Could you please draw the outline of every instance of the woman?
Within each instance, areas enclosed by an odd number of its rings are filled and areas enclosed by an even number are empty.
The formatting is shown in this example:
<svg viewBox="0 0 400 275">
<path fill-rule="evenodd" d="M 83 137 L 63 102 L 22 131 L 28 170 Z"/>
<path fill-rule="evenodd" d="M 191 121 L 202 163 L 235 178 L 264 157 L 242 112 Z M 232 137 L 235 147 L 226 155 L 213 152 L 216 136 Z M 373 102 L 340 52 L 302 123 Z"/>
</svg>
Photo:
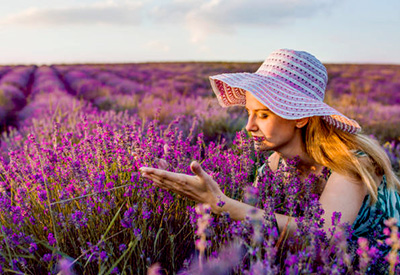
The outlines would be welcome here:
<svg viewBox="0 0 400 275">
<path fill-rule="evenodd" d="M 254 137 L 256 149 L 260 151 L 271 150 L 275 152 L 269 157 L 267 165 L 274 171 L 288 160 L 298 156 L 300 177 L 305 178 L 311 173 L 321 174 L 324 169 L 329 169 L 331 175 L 317 185 L 320 196 L 319 200 L 324 211 L 323 218 L 329 221 L 334 212 L 341 212 L 341 222 L 346 222 L 353 225 L 355 237 L 368 237 L 374 231 L 382 232 L 385 220 L 392 216 L 400 221 L 400 183 L 392 170 L 389 159 L 377 142 L 359 133 L 361 129 L 357 122 L 348 118 L 323 102 L 328 77 L 326 69 L 320 61 L 307 52 L 283 49 L 271 53 L 256 73 L 245 73 L 223 74 L 210 77 L 212 88 L 222 106 L 244 105 L 248 113 L 248 122 L 245 129 Z M 264 214 L 262 210 L 225 196 L 211 176 L 204 172 L 198 162 L 192 162 L 191 166 L 194 176 L 168 172 L 161 169 L 141 167 L 143 177 L 150 179 L 158 186 L 180 194 L 201 203 L 208 203 L 214 213 L 228 212 L 233 219 L 242 220 L 251 210 L 261 220 Z M 276 220 L 280 231 L 289 223 L 289 231 L 293 232 L 297 229 L 295 222 L 287 216 L 276 213 Z M 323 227 L 327 233 L 332 223 L 326 222 Z M 216 205 L 220 200 L 225 202 L 222 208 Z"/>
</svg>

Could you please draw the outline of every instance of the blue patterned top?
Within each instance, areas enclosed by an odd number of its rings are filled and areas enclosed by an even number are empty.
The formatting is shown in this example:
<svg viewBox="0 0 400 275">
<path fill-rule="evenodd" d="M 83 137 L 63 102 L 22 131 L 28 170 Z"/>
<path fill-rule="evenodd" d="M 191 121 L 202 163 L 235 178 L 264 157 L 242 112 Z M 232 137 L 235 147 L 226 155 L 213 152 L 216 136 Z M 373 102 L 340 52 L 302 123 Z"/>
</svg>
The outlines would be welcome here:
<svg viewBox="0 0 400 275">
<path fill-rule="evenodd" d="M 399 194 L 396 190 L 387 188 L 386 176 L 383 176 L 382 182 L 378 188 L 378 198 L 376 204 L 370 205 L 371 198 L 369 194 L 365 196 L 364 200 L 357 217 L 352 226 L 354 231 L 353 235 L 355 235 L 358 237 L 363 237 L 368 235 L 372 230 L 382 232 L 385 226 L 383 222 L 388 219 L 392 217 L 397 219 L 400 228 L 400 198 Z"/>
<path fill-rule="evenodd" d="M 400 195 L 396 190 L 387 188 L 386 178 L 384 175 L 382 181 L 378 188 L 377 201 L 375 204 L 370 205 L 371 197 L 368 193 L 364 199 L 363 203 L 352 226 L 353 232 L 353 238 L 350 247 L 354 252 L 357 247 L 357 239 L 361 237 L 366 238 L 368 241 L 370 246 L 375 246 L 379 251 L 379 255 L 375 264 L 370 266 L 367 273 L 370 274 L 387 274 L 388 270 L 388 264 L 384 257 L 390 252 L 391 248 L 385 243 L 385 239 L 389 237 L 383 233 L 385 226 L 384 221 L 390 218 L 396 218 L 398 222 L 397 226 L 400 228 Z"/>
<path fill-rule="evenodd" d="M 377 200 L 376 204 L 371 204 L 371 197 L 368 193 L 364 198 L 363 203 L 354 222 L 353 221 L 352 229 L 354 230 L 353 235 L 357 238 L 362 237 L 366 238 L 373 243 L 379 243 L 379 241 L 383 241 L 388 237 L 383 234 L 383 229 L 385 228 L 384 221 L 390 218 L 396 218 L 399 228 L 400 226 L 400 194 L 394 189 L 388 189 L 386 177 L 384 174 L 381 183 L 378 187 Z M 366 156 L 366 153 L 357 150 L 355 153 L 358 157 Z M 385 249 L 381 246 L 383 252 L 388 252 L 389 250 Z"/>
</svg>

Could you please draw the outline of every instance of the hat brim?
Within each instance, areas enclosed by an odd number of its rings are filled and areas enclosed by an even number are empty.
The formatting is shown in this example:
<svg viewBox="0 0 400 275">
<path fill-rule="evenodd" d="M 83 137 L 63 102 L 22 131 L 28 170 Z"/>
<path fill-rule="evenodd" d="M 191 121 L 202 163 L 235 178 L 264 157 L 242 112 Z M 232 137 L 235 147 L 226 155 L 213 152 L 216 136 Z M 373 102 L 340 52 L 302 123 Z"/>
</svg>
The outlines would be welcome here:
<svg viewBox="0 0 400 275">
<path fill-rule="evenodd" d="M 245 93 L 248 91 L 275 114 L 286 119 L 298 119 L 306 117 L 321 116 L 330 124 L 344 131 L 355 133 L 359 132 L 361 129 L 360 125 L 354 120 L 348 118 L 340 112 L 321 101 L 308 96 L 290 86 L 276 78 L 269 76 L 260 75 L 256 73 L 235 73 L 231 74 L 221 74 L 209 77 L 212 88 L 221 106 L 226 107 L 238 105 L 243 107 L 246 103 Z"/>
</svg>

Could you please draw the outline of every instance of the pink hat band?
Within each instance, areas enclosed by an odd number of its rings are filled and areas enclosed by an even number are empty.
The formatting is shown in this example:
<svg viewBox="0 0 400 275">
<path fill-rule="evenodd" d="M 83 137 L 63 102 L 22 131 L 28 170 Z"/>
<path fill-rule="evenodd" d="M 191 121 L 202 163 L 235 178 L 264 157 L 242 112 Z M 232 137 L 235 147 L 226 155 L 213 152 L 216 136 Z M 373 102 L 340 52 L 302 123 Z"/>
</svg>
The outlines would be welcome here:
<svg viewBox="0 0 400 275">
<path fill-rule="evenodd" d="M 283 49 L 272 52 L 255 73 L 235 73 L 210 76 L 210 80 L 212 88 L 216 95 L 220 104 L 224 107 L 239 105 L 243 106 L 246 104 L 245 93 L 247 90 L 251 93 L 263 104 L 276 114 L 286 119 L 296 119 L 315 116 L 321 116 L 330 124 L 341 130 L 353 133 L 359 132 L 361 128 L 357 122 L 348 118 L 333 108 L 323 102 L 328 78 L 326 69 L 320 61 L 308 52 Z"/>
</svg>

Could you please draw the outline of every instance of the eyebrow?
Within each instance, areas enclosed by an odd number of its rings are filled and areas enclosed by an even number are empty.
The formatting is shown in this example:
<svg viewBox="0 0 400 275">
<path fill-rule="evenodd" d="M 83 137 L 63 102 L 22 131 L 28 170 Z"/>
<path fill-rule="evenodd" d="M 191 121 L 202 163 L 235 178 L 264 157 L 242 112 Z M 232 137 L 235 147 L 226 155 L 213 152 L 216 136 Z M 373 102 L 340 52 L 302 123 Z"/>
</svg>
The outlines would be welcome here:
<svg viewBox="0 0 400 275">
<path fill-rule="evenodd" d="M 256 112 L 261 111 L 270 111 L 270 109 L 266 108 L 260 108 L 262 109 L 258 109 L 252 110 Z M 248 111 L 250 110 L 246 107 L 244 108 Z"/>
</svg>

